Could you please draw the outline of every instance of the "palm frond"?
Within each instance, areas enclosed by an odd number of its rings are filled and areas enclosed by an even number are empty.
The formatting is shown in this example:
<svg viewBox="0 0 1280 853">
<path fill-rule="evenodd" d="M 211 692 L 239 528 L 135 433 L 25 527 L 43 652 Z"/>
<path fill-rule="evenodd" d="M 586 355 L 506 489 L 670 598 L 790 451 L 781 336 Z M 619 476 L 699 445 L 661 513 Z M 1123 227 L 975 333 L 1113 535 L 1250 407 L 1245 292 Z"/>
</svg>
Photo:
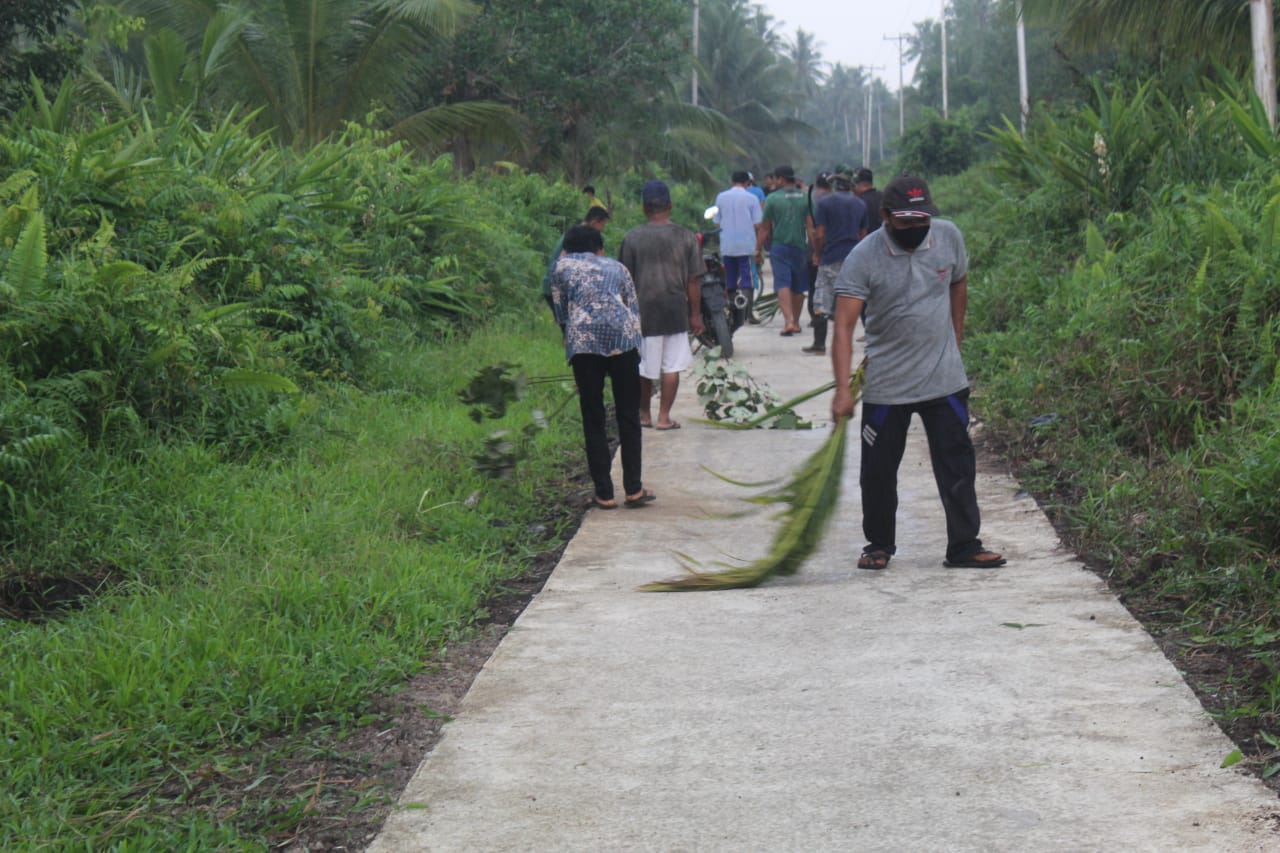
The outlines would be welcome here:
<svg viewBox="0 0 1280 853">
<path fill-rule="evenodd" d="M 525 122 L 517 112 L 506 106 L 497 103 L 473 101 L 437 106 L 421 111 L 398 122 L 390 129 L 393 136 L 405 139 L 417 146 L 427 150 L 437 150 L 454 137 L 475 134 L 491 139 L 496 139 L 518 147 L 526 144 L 524 134 Z"/>
<path fill-rule="evenodd" d="M 41 211 L 35 211 L 30 216 L 13 250 L 6 268 L 6 278 L 8 282 L 0 296 L 16 296 L 44 285 L 48 260 L 46 244 L 45 220 Z"/>
<path fill-rule="evenodd" d="M 699 572 L 685 562 L 686 576 L 640 586 L 640 591 L 667 592 L 731 589 L 753 587 L 772 577 L 794 574 L 817 546 L 838 502 L 847 442 L 849 417 L 836 423 L 830 436 L 785 485 L 774 491 L 750 498 L 751 502 L 786 505 L 781 514 L 782 522 L 768 555 L 744 566 L 730 567 L 714 572 Z M 850 379 L 850 388 L 855 400 L 860 397 L 866 363 Z"/>
</svg>

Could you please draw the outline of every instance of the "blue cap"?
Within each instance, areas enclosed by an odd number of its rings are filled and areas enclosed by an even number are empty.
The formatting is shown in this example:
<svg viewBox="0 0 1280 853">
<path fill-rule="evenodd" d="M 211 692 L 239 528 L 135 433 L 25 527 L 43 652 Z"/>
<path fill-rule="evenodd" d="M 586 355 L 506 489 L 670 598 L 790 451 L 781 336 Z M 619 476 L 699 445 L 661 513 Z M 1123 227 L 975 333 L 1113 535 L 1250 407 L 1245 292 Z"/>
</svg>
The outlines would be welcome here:
<svg viewBox="0 0 1280 853">
<path fill-rule="evenodd" d="M 671 205 L 671 198 L 668 186 L 661 180 L 654 179 L 645 182 L 642 189 L 642 201 L 645 206 L 662 207 Z"/>
</svg>

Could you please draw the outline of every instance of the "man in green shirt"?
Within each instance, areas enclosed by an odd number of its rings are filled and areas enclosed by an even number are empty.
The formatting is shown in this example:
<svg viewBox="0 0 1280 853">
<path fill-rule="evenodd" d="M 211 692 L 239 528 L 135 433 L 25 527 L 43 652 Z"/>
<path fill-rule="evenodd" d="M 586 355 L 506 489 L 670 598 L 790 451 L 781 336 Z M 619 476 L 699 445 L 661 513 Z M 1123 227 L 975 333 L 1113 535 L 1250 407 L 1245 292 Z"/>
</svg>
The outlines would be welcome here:
<svg viewBox="0 0 1280 853">
<path fill-rule="evenodd" d="M 805 220 L 808 214 L 808 202 L 805 192 L 797 185 L 793 167 L 786 165 L 774 169 L 779 188 L 767 197 L 763 212 L 763 220 L 757 227 L 756 259 L 759 263 L 763 258 L 763 246 L 772 239 L 772 243 L 769 254 L 778 302 L 784 318 L 783 337 L 800 333 L 799 318 L 809 286 L 807 263 Z"/>
</svg>

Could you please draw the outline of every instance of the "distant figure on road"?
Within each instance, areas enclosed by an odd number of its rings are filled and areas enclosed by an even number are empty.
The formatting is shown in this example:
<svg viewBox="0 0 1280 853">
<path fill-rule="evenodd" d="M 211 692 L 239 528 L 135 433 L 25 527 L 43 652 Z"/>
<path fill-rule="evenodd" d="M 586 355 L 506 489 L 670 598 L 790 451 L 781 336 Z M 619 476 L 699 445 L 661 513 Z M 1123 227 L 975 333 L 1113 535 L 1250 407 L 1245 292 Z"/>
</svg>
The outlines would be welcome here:
<svg viewBox="0 0 1280 853">
<path fill-rule="evenodd" d="M 901 176 L 885 187 L 882 205 L 883 227 L 860 242 L 847 257 L 835 287 L 837 301 L 832 360 L 836 389 L 831 409 L 834 420 L 853 416 L 854 403 L 848 387 L 855 324 L 862 315 L 866 333 L 867 374 L 863 393 L 860 478 L 864 534 L 868 540 L 857 563 L 859 569 L 885 569 L 896 550 L 897 477 L 911 416 L 918 413 L 925 428 L 934 475 L 945 513 L 948 544 L 944 564 L 950 567 L 993 568 L 1006 564 L 1003 555 L 985 550 L 979 537 L 980 514 L 976 496 L 976 456 L 968 431 L 969 385 L 960 352 L 967 301 L 968 258 L 962 234 L 953 223 L 938 218 L 927 183 L 917 177 Z"/>
<path fill-rule="evenodd" d="M 808 200 L 805 192 L 797 183 L 793 167 L 787 165 L 776 167 L 774 173 L 778 188 L 766 198 L 762 222 L 757 229 L 756 259 L 762 261 L 764 247 L 772 241 L 769 256 L 779 308 L 785 319 L 781 336 L 791 336 L 800 333 L 799 316 L 809 285 L 807 270 L 806 235 L 805 224 L 808 213 Z"/>
<path fill-rule="evenodd" d="M 811 240 L 814 261 L 818 270 L 810 302 L 813 315 L 814 340 L 812 346 L 803 348 L 804 353 L 825 354 L 829 318 L 834 312 L 834 287 L 846 257 L 867 232 L 867 212 L 863 202 L 853 193 L 853 174 L 847 166 L 837 166 L 829 179 L 833 191 L 818 200 L 815 207 Z"/>
<path fill-rule="evenodd" d="M 875 188 L 873 174 L 869 168 L 863 167 L 856 171 L 854 193 L 863 201 L 868 213 L 868 222 L 867 227 L 868 233 L 877 229 L 881 226 L 881 217 L 882 193 Z"/>
<path fill-rule="evenodd" d="M 744 290 L 748 296 L 748 313 L 751 309 L 751 297 L 753 286 L 752 258 L 756 242 L 756 225 L 762 220 L 762 206 L 756 196 L 749 191 L 750 175 L 747 171 L 736 171 L 731 176 L 732 186 L 718 194 L 715 202 L 716 210 L 713 219 L 720 227 L 719 243 L 725 274 L 725 285 L 728 296 L 732 299 L 735 291 Z"/>
</svg>

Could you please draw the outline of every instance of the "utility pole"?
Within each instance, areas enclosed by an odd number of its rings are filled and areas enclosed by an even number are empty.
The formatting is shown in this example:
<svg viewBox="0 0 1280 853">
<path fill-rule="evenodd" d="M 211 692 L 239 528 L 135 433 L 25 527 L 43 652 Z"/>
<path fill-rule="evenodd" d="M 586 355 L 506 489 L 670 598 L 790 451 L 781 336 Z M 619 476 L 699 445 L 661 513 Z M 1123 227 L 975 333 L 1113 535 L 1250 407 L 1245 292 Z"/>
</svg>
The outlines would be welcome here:
<svg viewBox="0 0 1280 853">
<path fill-rule="evenodd" d="M 866 81 L 866 101 L 864 115 L 863 149 L 862 166 L 870 166 L 871 158 L 872 120 L 875 107 L 874 94 L 874 78 L 870 72 L 878 70 L 884 70 L 884 66 L 859 66 Z"/>
<path fill-rule="evenodd" d="M 1023 0 L 1018 0 L 1016 7 L 1017 29 L 1016 27 L 1019 73 L 1021 132 L 1025 137 L 1029 112 L 1029 95 L 1026 56 L 1025 22 L 1023 15 Z"/>
<path fill-rule="evenodd" d="M 900 136 L 905 135 L 905 109 L 904 86 L 903 78 L 904 74 L 904 55 L 903 42 L 910 37 L 906 34 L 899 34 L 894 36 L 884 36 L 883 39 L 887 41 L 895 40 L 898 42 L 899 54 L 899 89 L 898 93 L 900 126 L 899 132 Z"/>
<path fill-rule="evenodd" d="M 1274 60 L 1274 34 L 1272 0 L 1250 0 L 1254 79 L 1255 89 L 1264 106 L 1271 130 L 1274 132 L 1276 125 L 1277 96 L 1276 89 L 1277 82 Z"/>
<path fill-rule="evenodd" d="M 946 0 L 941 0 L 940 13 L 941 53 L 942 110 L 944 120 L 949 119 L 948 98 L 948 68 L 946 22 Z"/>
<path fill-rule="evenodd" d="M 699 57 L 700 0 L 693 0 L 693 23 L 692 46 L 693 60 L 691 104 L 696 107 L 698 103 L 698 76 L 697 65 Z"/>
</svg>

